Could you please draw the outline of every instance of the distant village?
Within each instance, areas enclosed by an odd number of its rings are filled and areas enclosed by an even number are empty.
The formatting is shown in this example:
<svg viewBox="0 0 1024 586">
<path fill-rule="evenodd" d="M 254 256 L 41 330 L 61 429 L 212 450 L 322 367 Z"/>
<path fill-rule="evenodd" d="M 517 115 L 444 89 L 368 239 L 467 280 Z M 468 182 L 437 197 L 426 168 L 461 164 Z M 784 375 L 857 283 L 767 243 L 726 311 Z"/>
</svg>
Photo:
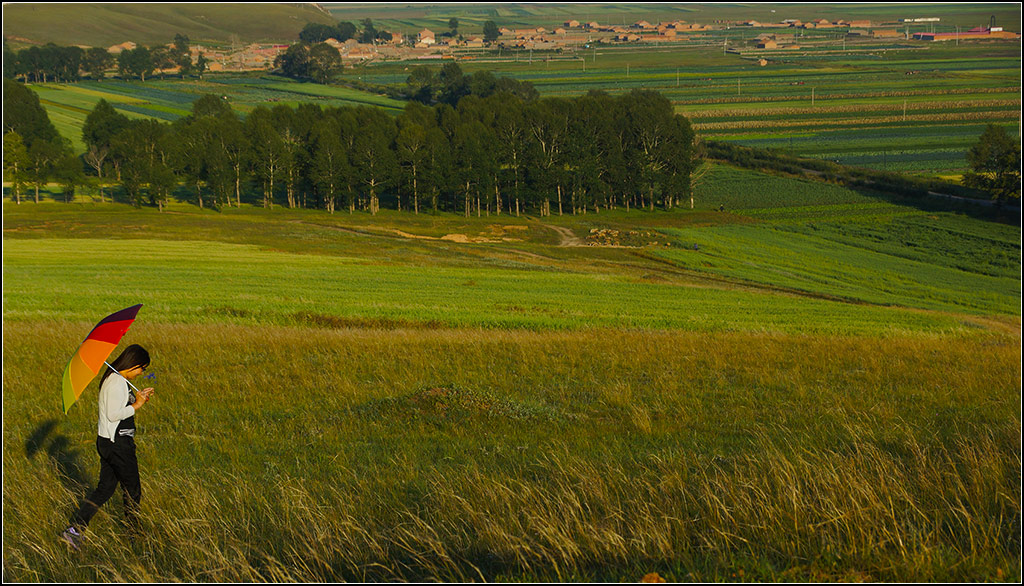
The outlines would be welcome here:
<svg viewBox="0 0 1024 586">
<path fill-rule="evenodd" d="M 497 41 L 487 43 L 482 35 L 454 36 L 424 29 L 408 36 L 399 31 L 390 31 L 392 40 L 366 44 L 351 39 L 341 42 L 331 38 L 324 42 L 337 49 L 344 65 L 383 59 L 418 59 L 473 58 L 471 49 L 497 48 L 515 50 L 559 51 L 597 44 L 658 44 L 699 40 L 707 33 L 724 29 L 746 28 L 767 30 L 748 41 L 749 47 L 761 50 L 792 50 L 800 48 L 799 42 L 805 31 L 821 29 L 846 29 L 846 37 L 852 40 L 877 39 L 930 41 L 950 41 L 988 39 L 1019 39 L 1020 35 L 990 25 L 957 32 L 909 32 L 909 26 L 940 22 L 940 18 L 907 18 L 895 22 L 875 23 L 865 20 L 819 20 L 804 21 L 789 19 L 771 23 L 752 20 L 706 24 L 689 23 L 682 21 L 652 23 L 642 20 L 629 25 L 603 25 L 595 21 L 585 22 L 570 20 L 550 30 L 543 27 L 516 29 L 500 27 Z M 288 44 L 254 44 L 233 48 L 214 47 L 197 44 L 189 46 L 193 62 L 202 54 L 207 60 L 209 72 L 272 70 L 276 58 L 288 49 Z M 113 54 L 136 48 L 135 43 L 127 42 L 107 48 Z"/>
</svg>

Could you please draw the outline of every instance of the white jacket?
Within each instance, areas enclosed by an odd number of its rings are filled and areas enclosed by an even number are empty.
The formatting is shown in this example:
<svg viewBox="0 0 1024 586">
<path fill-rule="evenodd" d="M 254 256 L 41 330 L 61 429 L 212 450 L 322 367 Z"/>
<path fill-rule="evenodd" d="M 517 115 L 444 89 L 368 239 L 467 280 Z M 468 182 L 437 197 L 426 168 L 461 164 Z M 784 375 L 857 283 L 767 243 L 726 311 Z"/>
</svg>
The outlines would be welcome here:
<svg viewBox="0 0 1024 586">
<path fill-rule="evenodd" d="M 134 406 L 128 405 L 129 397 L 129 389 L 127 380 L 119 374 L 115 372 L 108 376 L 101 386 L 98 403 L 99 407 L 98 435 L 114 442 L 117 428 L 121 421 L 135 415 Z"/>
</svg>

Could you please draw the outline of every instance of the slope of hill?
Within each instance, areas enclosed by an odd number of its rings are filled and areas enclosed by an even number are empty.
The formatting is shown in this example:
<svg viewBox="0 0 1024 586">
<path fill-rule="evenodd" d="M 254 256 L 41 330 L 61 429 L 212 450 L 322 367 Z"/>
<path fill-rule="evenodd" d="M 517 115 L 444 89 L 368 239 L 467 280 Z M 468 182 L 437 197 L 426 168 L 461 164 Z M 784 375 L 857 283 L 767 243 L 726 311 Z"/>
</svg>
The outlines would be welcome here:
<svg viewBox="0 0 1024 586">
<path fill-rule="evenodd" d="M 312 4 L 184 4 L 132 3 L 128 4 L 5 4 L 3 8 L 4 39 L 14 47 L 52 42 L 62 45 L 82 45 L 106 47 L 127 41 L 148 45 L 169 43 L 179 32 L 195 40 L 220 42 L 295 41 L 301 29 L 309 22 L 332 23 L 333 19 Z"/>
</svg>

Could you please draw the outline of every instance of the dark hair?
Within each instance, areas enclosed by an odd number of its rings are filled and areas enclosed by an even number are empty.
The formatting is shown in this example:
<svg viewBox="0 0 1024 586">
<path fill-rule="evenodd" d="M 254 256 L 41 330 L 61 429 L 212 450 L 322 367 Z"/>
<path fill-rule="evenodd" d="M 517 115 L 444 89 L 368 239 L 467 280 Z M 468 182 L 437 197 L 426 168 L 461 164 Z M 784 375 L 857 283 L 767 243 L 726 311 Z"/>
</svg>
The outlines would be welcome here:
<svg viewBox="0 0 1024 586">
<path fill-rule="evenodd" d="M 126 348 L 114 361 L 110 362 L 100 381 L 101 386 L 108 376 L 112 373 L 130 369 L 139 366 L 148 366 L 150 363 L 150 357 L 148 351 L 138 344 L 132 344 Z"/>
</svg>

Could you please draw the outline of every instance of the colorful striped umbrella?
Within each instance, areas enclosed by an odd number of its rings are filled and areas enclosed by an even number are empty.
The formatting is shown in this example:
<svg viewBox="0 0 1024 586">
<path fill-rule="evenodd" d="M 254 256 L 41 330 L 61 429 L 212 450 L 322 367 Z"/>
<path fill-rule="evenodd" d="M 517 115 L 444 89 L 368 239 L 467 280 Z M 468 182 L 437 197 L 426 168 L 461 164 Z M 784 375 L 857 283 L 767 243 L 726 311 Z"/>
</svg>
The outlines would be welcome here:
<svg viewBox="0 0 1024 586">
<path fill-rule="evenodd" d="M 90 382 L 98 375 L 105 362 L 133 322 L 142 305 L 139 304 L 114 313 L 101 320 L 88 335 L 69 362 L 64 372 L 62 395 L 64 413 L 67 414 L 71 406 L 76 402 Z"/>
</svg>

